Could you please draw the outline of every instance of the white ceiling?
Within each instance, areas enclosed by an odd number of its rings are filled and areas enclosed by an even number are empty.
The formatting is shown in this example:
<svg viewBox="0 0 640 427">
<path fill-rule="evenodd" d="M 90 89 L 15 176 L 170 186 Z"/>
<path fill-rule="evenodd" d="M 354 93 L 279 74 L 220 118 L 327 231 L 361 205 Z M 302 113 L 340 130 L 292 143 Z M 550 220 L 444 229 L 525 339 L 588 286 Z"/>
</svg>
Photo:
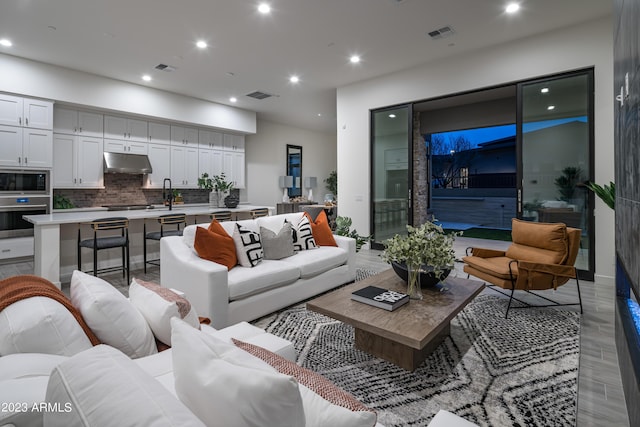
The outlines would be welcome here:
<svg viewBox="0 0 640 427">
<path fill-rule="evenodd" d="M 428 62 L 597 18 L 611 13 L 611 2 L 604 0 L 518 0 L 523 9 L 515 16 L 503 13 L 506 0 L 269 0 L 273 10 L 269 16 L 257 14 L 255 0 L 1 0 L 0 5 L 0 38 L 11 38 L 14 47 L 0 47 L 0 52 L 40 61 L 255 111 L 260 118 L 314 130 L 335 132 L 336 88 Z M 453 36 L 434 41 L 426 33 L 449 25 L 456 31 Z M 244 95 L 257 90 L 278 95 L 264 100 L 255 100 Z M 171 73 L 153 70 L 160 63 L 176 66 L 177 70 Z M 362 56 L 362 63 L 351 65 L 348 59 L 354 52 Z M 198 50 L 194 44 L 197 39 L 207 40 L 209 48 Z M 290 74 L 299 74 L 301 82 L 295 86 L 287 81 Z M 145 84 L 140 77 L 147 72 L 154 79 Z M 236 105 L 229 102 L 230 95 L 238 98 Z"/>
</svg>

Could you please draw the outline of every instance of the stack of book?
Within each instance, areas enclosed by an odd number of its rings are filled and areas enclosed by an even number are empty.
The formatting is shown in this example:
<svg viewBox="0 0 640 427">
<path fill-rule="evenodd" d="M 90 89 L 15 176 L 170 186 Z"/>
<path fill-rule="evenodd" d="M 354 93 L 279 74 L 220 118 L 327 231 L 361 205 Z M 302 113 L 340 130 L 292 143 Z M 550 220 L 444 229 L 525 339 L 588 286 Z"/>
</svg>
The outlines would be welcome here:
<svg viewBox="0 0 640 427">
<path fill-rule="evenodd" d="M 384 309 L 390 311 L 392 311 L 409 302 L 409 295 L 373 286 L 369 286 L 362 289 L 355 291 L 351 294 L 351 299 L 360 302 Z"/>
</svg>

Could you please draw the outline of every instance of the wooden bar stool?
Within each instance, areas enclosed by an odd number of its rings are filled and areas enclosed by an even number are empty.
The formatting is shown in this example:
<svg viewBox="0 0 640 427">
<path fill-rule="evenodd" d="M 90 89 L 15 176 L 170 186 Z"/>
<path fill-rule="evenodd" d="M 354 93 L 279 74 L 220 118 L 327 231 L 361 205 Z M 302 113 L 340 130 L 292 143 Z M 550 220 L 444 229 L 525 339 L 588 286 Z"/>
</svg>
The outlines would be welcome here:
<svg viewBox="0 0 640 427">
<path fill-rule="evenodd" d="M 267 208 L 257 208 L 259 209 L 254 209 L 250 211 L 251 218 L 254 219 L 261 217 L 264 217 L 269 215 L 269 209 Z"/>
<path fill-rule="evenodd" d="M 129 249 L 129 239 L 128 232 L 129 220 L 125 217 L 111 217 L 107 218 L 101 218 L 84 224 L 90 226 L 93 230 L 93 238 L 81 239 L 81 224 L 79 224 L 78 231 L 78 246 L 77 250 L 78 268 L 81 272 L 81 248 L 88 248 L 93 250 L 93 275 L 96 276 L 100 272 L 105 272 L 123 270 L 123 278 L 126 273 L 127 283 L 129 283 L 130 258 Z M 101 269 L 97 269 L 97 255 L 98 251 L 103 249 L 118 248 L 122 248 L 122 267 L 109 267 Z M 98 237 L 99 233 L 110 231 L 109 235 L 102 237 Z M 115 235 L 111 232 L 121 230 L 119 235 Z"/>
<path fill-rule="evenodd" d="M 158 241 L 163 237 L 168 236 L 183 236 L 183 231 L 180 226 L 186 226 L 186 214 L 182 213 L 170 214 L 163 215 L 155 219 L 160 225 L 160 230 L 147 233 L 146 228 L 146 219 L 143 228 L 144 239 L 143 248 L 144 274 L 146 274 L 147 270 L 147 264 L 160 265 L 159 259 L 147 260 L 147 239 Z M 175 229 L 165 230 L 165 226 L 175 226 L 177 227 Z"/>
<path fill-rule="evenodd" d="M 211 220 L 215 219 L 220 222 L 225 221 L 231 221 L 232 219 L 232 212 L 230 211 L 217 211 L 219 212 L 214 212 L 210 214 L 210 218 Z"/>
</svg>

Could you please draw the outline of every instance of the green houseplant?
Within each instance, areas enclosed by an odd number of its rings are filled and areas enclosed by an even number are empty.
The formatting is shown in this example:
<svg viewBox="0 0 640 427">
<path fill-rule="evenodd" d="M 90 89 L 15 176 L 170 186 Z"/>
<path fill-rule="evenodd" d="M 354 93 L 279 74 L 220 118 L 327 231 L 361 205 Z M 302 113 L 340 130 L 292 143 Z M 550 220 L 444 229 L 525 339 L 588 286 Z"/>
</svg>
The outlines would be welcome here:
<svg viewBox="0 0 640 427">
<path fill-rule="evenodd" d="M 205 189 L 211 191 L 210 196 L 210 205 L 214 207 L 220 207 L 220 198 L 224 198 L 225 194 L 231 191 L 234 187 L 232 182 L 227 180 L 224 172 L 218 175 L 214 175 L 211 179 L 206 171 L 198 180 L 198 188 Z"/>
<path fill-rule="evenodd" d="M 421 273 L 433 277 L 436 283 L 444 279 L 454 266 L 455 256 L 453 245 L 455 237 L 463 233 L 459 232 L 446 234 L 442 227 L 432 222 L 428 221 L 418 227 L 407 225 L 407 235 L 396 235 L 383 242 L 385 249 L 381 256 L 387 262 L 391 263 L 398 274 L 398 270 L 393 264 L 405 265 L 408 272 L 408 294 L 414 299 L 422 299 L 419 279 Z"/>
<path fill-rule="evenodd" d="M 604 203 L 611 208 L 615 210 L 615 183 L 611 181 L 609 185 L 601 186 L 598 184 L 592 182 L 588 182 L 584 185 L 595 193 Z"/>
<path fill-rule="evenodd" d="M 356 229 L 351 230 L 352 220 L 350 217 L 336 216 L 336 227 L 335 234 L 338 235 L 354 238 L 356 241 L 356 252 L 359 252 L 363 245 L 370 240 L 371 236 L 363 236 L 359 235 Z"/>
<path fill-rule="evenodd" d="M 335 171 L 330 172 L 329 176 L 325 179 L 324 180 L 325 185 L 326 183 L 326 188 L 330 193 L 334 195 L 334 197 L 337 197 L 337 171 L 333 170 Z"/>
</svg>

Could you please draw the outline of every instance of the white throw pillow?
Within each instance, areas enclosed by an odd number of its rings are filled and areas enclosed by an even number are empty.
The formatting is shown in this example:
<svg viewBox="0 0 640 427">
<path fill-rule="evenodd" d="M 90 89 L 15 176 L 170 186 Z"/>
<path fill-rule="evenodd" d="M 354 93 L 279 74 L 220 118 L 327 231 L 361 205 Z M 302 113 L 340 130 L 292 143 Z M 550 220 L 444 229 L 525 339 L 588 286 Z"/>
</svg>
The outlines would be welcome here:
<svg viewBox="0 0 640 427">
<path fill-rule="evenodd" d="M 60 363 L 68 359 L 68 357 L 59 355 L 36 353 L 17 353 L 0 357 L 0 381 L 14 379 L 27 378 L 41 376 L 49 376 L 53 368 Z"/>
<path fill-rule="evenodd" d="M 189 301 L 167 288 L 164 288 L 155 283 L 149 282 L 134 278 L 131 283 L 129 290 L 129 299 L 132 304 L 143 316 L 146 320 L 156 338 L 165 344 L 171 346 L 171 329 L 170 318 L 177 317 L 182 319 L 195 328 L 199 328 L 199 320 L 195 310 L 191 305 Z"/>
<path fill-rule="evenodd" d="M 173 317 L 172 323 L 173 362 L 176 392 L 181 401 L 209 427 L 244 427 L 254 426 L 305 427 L 305 417 L 302 401 L 297 382 L 293 377 L 280 374 L 261 361 L 233 346 L 189 326 L 183 321 Z"/>
<path fill-rule="evenodd" d="M 143 426 L 175 426 L 204 427 L 203 423 L 155 379 L 141 369 L 136 363 L 114 348 L 104 345 L 100 345 L 81 353 L 60 364 L 52 371 L 46 391 L 46 403 L 60 409 L 53 411 L 44 411 L 44 425 L 50 427 L 89 426 L 105 427 L 110 426 L 126 427 Z"/>
<path fill-rule="evenodd" d="M 31 297 L 13 303 L 0 312 L 0 356 L 16 353 L 43 353 L 70 356 L 92 347 L 90 340 L 76 319 L 67 308 L 55 300 L 47 297 Z"/>
<path fill-rule="evenodd" d="M 264 257 L 262 245 L 260 239 L 260 233 L 249 229 L 237 223 L 232 236 L 234 241 L 238 263 L 244 267 L 255 267 Z"/>
<path fill-rule="evenodd" d="M 302 215 L 301 219 L 296 223 L 292 223 L 292 229 L 294 249 L 295 251 L 299 251 L 304 250 L 313 249 L 318 247 L 313 236 L 312 229 L 311 225 L 306 215 Z"/>
<path fill-rule="evenodd" d="M 143 357 L 157 352 L 154 336 L 144 317 L 136 309 L 123 295 L 110 284 L 102 279 L 76 270 L 72 274 L 70 289 L 71 300 L 73 304 L 81 313 L 85 321 L 101 342 L 117 348 L 132 358 Z"/>
</svg>

